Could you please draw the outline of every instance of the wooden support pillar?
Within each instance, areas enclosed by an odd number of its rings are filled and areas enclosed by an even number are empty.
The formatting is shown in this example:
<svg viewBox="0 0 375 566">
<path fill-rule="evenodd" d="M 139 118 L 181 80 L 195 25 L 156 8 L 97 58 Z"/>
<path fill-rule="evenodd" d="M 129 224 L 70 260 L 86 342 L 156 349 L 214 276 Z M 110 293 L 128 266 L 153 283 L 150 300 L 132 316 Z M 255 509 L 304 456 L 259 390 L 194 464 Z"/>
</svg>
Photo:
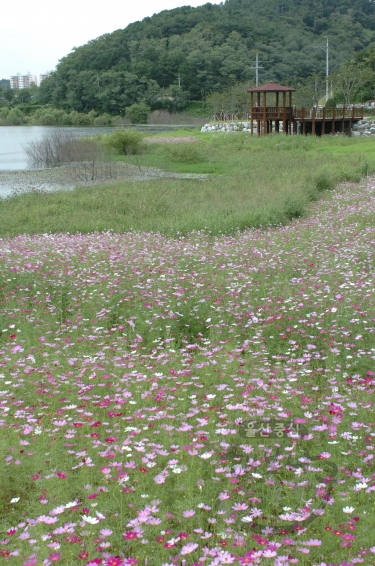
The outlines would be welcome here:
<svg viewBox="0 0 375 566">
<path fill-rule="evenodd" d="M 291 111 L 292 103 L 292 94 L 293 93 L 289 92 L 289 112 Z M 288 129 L 289 133 L 292 134 L 292 119 L 294 118 L 290 118 L 289 120 Z"/>
<path fill-rule="evenodd" d="M 315 120 L 315 115 L 316 111 L 315 107 L 313 107 L 312 112 L 312 135 L 315 135 L 316 131 L 315 125 L 316 127 Z"/>
<path fill-rule="evenodd" d="M 352 134 L 352 126 L 353 120 L 355 116 L 355 109 L 353 104 L 352 109 L 352 113 L 351 117 L 349 121 L 349 136 L 353 135 Z"/>
<path fill-rule="evenodd" d="M 279 92 L 276 92 L 276 112 L 275 129 L 275 133 L 279 133 Z"/>
<path fill-rule="evenodd" d="M 266 135 L 267 133 L 267 116 L 266 97 L 266 92 L 263 92 L 263 135 Z"/>
<path fill-rule="evenodd" d="M 283 130 L 284 134 L 287 134 L 286 114 L 286 94 L 284 90 L 283 95 Z"/>
<path fill-rule="evenodd" d="M 305 113 L 305 109 L 303 106 L 302 111 L 302 131 L 303 135 L 306 135 L 306 126 L 305 117 L 306 111 Z"/>
<path fill-rule="evenodd" d="M 326 109 L 324 105 L 323 109 L 323 113 L 322 128 L 321 135 L 325 135 L 325 125 L 326 113 Z"/>
<path fill-rule="evenodd" d="M 335 130 L 335 118 L 336 110 L 334 106 L 333 110 L 332 123 L 331 133 L 334 134 Z"/>
<path fill-rule="evenodd" d="M 251 92 L 250 103 L 250 126 L 251 136 L 253 136 L 253 113 L 254 109 L 253 98 L 253 92 Z"/>
<path fill-rule="evenodd" d="M 344 133 L 345 129 L 345 105 L 343 105 L 342 120 L 342 133 Z"/>
</svg>

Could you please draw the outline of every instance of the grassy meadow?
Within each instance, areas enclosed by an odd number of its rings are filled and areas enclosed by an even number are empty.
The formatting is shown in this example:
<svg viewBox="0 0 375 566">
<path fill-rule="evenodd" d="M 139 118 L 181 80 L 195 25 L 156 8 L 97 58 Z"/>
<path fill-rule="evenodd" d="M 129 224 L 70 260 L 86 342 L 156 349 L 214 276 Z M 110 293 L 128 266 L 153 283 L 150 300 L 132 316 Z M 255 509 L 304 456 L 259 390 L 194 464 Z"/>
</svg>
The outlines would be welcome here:
<svg viewBox="0 0 375 566">
<path fill-rule="evenodd" d="M 0 202 L 0 424 L 1 428 L 0 561 L 18 566 L 82 565 L 205 566 L 256 564 L 268 566 L 347 566 L 375 564 L 375 404 L 375 180 L 362 175 L 375 171 L 374 142 L 347 138 L 288 138 L 250 139 L 245 135 L 196 137 L 196 142 L 175 145 L 151 144 L 143 154 L 121 158 L 184 172 L 216 173 L 204 180 L 162 180 L 116 184 L 55 193 L 18 195 Z M 200 152 L 200 161 L 183 161 L 184 150 Z"/>
<path fill-rule="evenodd" d="M 189 143 L 146 143 L 141 153 L 129 156 L 116 154 L 114 159 L 142 168 L 157 167 L 170 173 L 200 174 L 198 179 L 151 179 L 141 182 L 128 180 L 94 187 L 86 187 L 46 194 L 36 191 L 0 201 L 0 237 L 15 236 L 21 232 L 29 234 L 66 232 L 73 233 L 90 233 L 94 231 L 113 230 L 117 232 L 137 231 L 158 232 L 168 235 L 184 235 L 194 231 L 206 230 L 213 235 L 232 234 L 245 229 L 281 225 L 306 214 L 310 202 L 319 199 L 323 193 L 343 181 L 359 181 L 364 175 L 375 170 L 374 142 L 370 139 L 326 136 L 322 138 L 298 136 L 272 136 L 262 139 L 243 134 L 201 134 L 181 131 L 181 139 L 191 138 L 196 141 Z"/>
</svg>

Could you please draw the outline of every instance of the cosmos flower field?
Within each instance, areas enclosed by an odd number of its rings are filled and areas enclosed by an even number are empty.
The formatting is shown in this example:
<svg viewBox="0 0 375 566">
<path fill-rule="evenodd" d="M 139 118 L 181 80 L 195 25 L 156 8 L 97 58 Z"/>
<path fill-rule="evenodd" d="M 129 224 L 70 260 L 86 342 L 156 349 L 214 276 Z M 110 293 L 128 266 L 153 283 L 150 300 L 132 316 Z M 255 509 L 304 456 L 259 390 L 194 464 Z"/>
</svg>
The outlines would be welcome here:
<svg viewBox="0 0 375 566">
<path fill-rule="evenodd" d="M 22 236 L 0 240 L 0 419 L 1 431 L 0 562 L 18 565 L 186 565 L 256 564 L 273 565 L 350 565 L 375 563 L 374 391 L 375 387 L 375 180 L 339 187 L 328 201 L 315 204 L 310 216 L 281 228 L 248 231 L 229 238 L 197 233 L 177 240 L 150 233 Z"/>
</svg>

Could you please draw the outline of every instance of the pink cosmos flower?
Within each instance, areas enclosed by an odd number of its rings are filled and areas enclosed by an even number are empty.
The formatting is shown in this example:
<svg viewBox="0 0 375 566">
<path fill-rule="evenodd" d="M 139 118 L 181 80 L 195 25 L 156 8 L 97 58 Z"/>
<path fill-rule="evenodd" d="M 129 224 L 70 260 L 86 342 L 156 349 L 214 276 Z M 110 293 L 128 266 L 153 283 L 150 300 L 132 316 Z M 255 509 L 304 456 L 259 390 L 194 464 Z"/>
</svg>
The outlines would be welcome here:
<svg viewBox="0 0 375 566">
<path fill-rule="evenodd" d="M 302 543 L 303 545 L 308 546 L 320 546 L 322 543 L 322 541 L 318 539 L 309 539 L 311 540 Z"/>
<path fill-rule="evenodd" d="M 188 518 L 191 517 L 195 515 L 195 511 L 193 510 L 187 510 L 183 512 L 182 515 L 184 518 Z"/>
<path fill-rule="evenodd" d="M 248 505 L 245 503 L 236 503 L 236 504 L 232 506 L 232 509 L 236 511 L 245 510 L 249 509 L 248 508 Z"/>
<path fill-rule="evenodd" d="M 182 547 L 180 553 L 182 555 L 186 555 L 191 553 L 196 550 L 199 546 L 197 543 L 188 543 Z"/>
<path fill-rule="evenodd" d="M 331 456 L 332 455 L 328 452 L 323 452 L 319 455 L 319 459 L 329 459 Z"/>
<path fill-rule="evenodd" d="M 139 534 L 135 531 L 128 531 L 123 534 L 123 538 L 126 540 L 131 540 L 139 537 Z"/>
<path fill-rule="evenodd" d="M 100 530 L 100 532 L 101 536 L 106 537 L 107 537 L 111 535 L 112 535 L 113 531 L 109 529 L 104 529 Z"/>
</svg>

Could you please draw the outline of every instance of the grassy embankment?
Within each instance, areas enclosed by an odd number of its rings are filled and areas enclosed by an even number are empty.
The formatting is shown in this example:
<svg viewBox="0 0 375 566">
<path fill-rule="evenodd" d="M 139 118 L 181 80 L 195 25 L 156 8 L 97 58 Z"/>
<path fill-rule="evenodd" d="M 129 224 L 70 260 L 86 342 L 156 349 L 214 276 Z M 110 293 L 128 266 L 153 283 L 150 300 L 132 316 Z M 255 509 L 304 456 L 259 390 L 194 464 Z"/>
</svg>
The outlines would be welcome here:
<svg viewBox="0 0 375 566">
<path fill-rule="evenodd" d="M 294 218 L 304 215 L 310 202 L 319 198 L 321 193 L 342 181 L 359 181 L 364 174 L 375 170 L 374 143 L 372 139 L 340 137 L 290 137 L 276 136 L 259 139 L 242 133 L 230 134 L 203 134 L 194 131 L 195 142 L 167 144 L 160 143 L 146 144 L 143 153 L 129 156 L 118 155 L 114 158 L 137 166 L 158 167 L 169 172 L 207 174 L 205 179 L 163 179 L 140 182 L 123 181 L 107 185 L 46 194 L 26 194 L 0 201 L 0 236 L 11 236 L 22 232 L 31 234 L 62 231 L 86 233 L 111 229 L 122 232 L 133 230 L 157 231 L 166 234 L 185 234 L 193 230 L 209 230 L 212 234 L 231 233 L 251 227 L 285 224 Z M 192 131 L 177 134 L 191 137 Z"/>
</svg>

